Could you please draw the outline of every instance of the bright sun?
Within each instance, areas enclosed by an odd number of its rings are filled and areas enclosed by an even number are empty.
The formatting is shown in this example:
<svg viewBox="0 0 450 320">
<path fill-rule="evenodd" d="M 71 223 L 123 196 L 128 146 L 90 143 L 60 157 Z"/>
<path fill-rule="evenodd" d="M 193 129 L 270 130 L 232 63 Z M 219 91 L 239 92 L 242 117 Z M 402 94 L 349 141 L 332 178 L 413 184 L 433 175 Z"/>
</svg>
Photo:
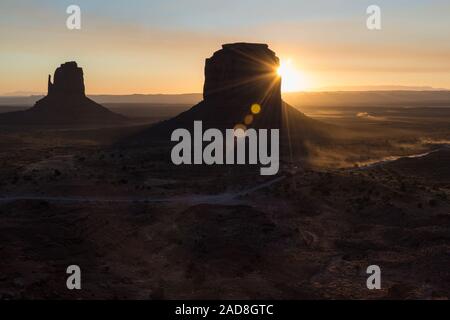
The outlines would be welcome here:
<svg viewBox="0 0 450 320">
<path fill-rule="evenodd" d="M 297 70 L 295 66 L 290 59 L 289 60 L 281 62 L 280 66 L 277 70 L 277 74 L 282 78 L 282 91 L 285 92 L 301 91 L 307 89 L 307 84 L 304 75 L 301 71 Z"/>
</svg>

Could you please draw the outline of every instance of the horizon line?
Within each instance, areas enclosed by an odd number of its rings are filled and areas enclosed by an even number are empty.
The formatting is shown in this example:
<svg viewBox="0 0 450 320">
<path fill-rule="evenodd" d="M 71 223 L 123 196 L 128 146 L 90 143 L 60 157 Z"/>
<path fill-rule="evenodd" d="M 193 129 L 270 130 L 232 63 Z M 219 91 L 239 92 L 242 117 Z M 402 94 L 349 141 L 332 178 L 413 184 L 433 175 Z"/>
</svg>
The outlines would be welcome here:
<svg viewBox="0 0 450 320">
<path fill-rule="evenodd" d="M 392 88 L 393 89 L 317 89 L 294 91 L 282 92 L 282 94 L 312 93 L 341 92 L 441 92 L 450 91 L 450 88 L 441 88 L 423 87 L 423 89 L 417 88 L 413 88 L 409 89 L 406 85 L 404 89 L 400 87 L 396 89 Z M 184 93 L 125 93 L 121 94 L 113 93 L 86 93 L 86 96 L 162 96 L 171 96 L 194 95 L 204 95 L 200 92 L 186 92 Z M 41 93 L 36 93 L 20 95 L 14 95 L 14 93 L 6 93 L 0 94 L 0 97 L 5 98 L 21 98 L 39 96 L 45 96 L 48 94 L 43 92 Z"/>
</svg>

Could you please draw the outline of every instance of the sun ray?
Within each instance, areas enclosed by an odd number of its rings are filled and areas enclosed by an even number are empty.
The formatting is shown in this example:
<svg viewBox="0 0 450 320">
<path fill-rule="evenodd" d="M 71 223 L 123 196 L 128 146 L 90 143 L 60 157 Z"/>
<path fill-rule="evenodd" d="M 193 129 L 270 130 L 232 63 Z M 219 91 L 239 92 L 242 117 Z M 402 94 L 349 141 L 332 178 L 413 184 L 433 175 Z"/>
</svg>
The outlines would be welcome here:
<svg viewBox="0 0 450 320">
<path fill-rule="evenodd" d="M 285 92 L 303 91 L 307 89 L 307 82 L 304 73 L 296 68 L 295 64 L 294 64 L 290 58 L 286 60 L 281 62 L 280 66 L 277 70 L 277 74 L 282 78 L 282 91 Z"/>
</svg>

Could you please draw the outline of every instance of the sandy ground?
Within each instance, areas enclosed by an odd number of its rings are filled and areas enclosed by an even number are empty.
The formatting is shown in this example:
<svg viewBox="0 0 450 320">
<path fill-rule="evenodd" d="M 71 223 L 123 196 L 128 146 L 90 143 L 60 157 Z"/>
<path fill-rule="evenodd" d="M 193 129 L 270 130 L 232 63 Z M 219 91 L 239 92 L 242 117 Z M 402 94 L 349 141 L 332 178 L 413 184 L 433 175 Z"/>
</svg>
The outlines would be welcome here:
<svg viewBox="0 0 450 320">
<path fill-rule="evenodd" d="M 448 298 L 450 291 L 450 228 L 448 176 L 439 183 L 430 184 L 430 172 L 414 170 L 416 176 L 400 174 L 394 162 L 385 166 L 362 171 L 329 171 L 301 170 L 284 178 L 255 184 L 250 180 L 245 187 L 229 180 L 229 188 L 238 190 L 231 199 L 223 194 L 196 196 L 181 198 L 174 192 L 175 201 L 153 202 L 132 201 L 109 203 L 105 201 L 89 202 L 66 202 L 53 199 L 11 199 L 0 204 L 1 233 L 0 294 L 2 298 L 139 299 L 244 299 L 248 298 L 269 299 L 403 298 L 430 299 Z M 83 291 L 71 292 L 65 288 L 66 266 L 77 263 L 82 269 Z M 370 291 L 366 288 L 366 268 L 374 263 L 382 268 L 382 290 Z M 449 152 L 442 151 L 421 159 L 406 159 L 411 167 L 417 161 L 428 161 L 435 169 L 449 159 Z M 117 185 L 115 192 L 124 194 L 128 187 Z M 195 184 L 185 180 L 186 189 L 195 189 Z M 54 193 L 65 193 L 64 189 L 51 188 Z M 54 180 L 54 185 L 65 185 L 66 181 Z M 213 188 L 215 180 L 209 179 L 209 187 Z M 243 172 L 241 180 L 251 179 Z M 159 194 L 160 189 L 149 192 Z"/>
<path fill-rule="evenodd" d="M 0 238 L 0 299 L 322 299 L 449 299 L 450 292 L 450 151 L 443 149 L 422 157 L 404 158 L 374 166 L 340 169 L 283 162 L 279 178 L 263 178 L 250 169 L 237 168 L 212 170 L 208 168 L 177 168 L 167 165 L 166 150 L 159 146 L 126 150 L 107 147 L 107 143 L 122 134 L 106 130 L 57 133 L 50 131 L 13 131 L 0 129 Z M 69 291 L 66 287 L 66 268 L 74 263 L 82 269 L 82 291 Z M 370 291 L 366 286 L 366 267 L 379 264 L 382 272 L 382 289 Z M 388 143 L 382 139 L 370 145 L 372 154 L 388 155 L 386 150 L 401 143 L 390 139 L 388 149 L 381 148 Z M 359 145 L 354 154 L 363 153 L 367 145 Z M 407 154 L 408 148 L 403 146 L 394 155 Z M 422 147 L 411 150 L 422 152 Z"/>
</svg>

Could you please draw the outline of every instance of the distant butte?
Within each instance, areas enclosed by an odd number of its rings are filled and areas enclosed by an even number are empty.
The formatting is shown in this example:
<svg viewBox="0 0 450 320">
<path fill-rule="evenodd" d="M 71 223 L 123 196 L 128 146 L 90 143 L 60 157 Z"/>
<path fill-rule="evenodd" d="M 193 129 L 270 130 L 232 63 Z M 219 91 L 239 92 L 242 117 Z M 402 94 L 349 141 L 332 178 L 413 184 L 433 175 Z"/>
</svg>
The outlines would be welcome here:
<svg viewBox="0 0 450 320">
<path fill-rule="evenodd" d="M 48 88 L 48 95 L 51 96 L 59 95 L 62 96 L 69 96 L 73 95 L 78 96 L 85 96 L 85 91 L 83 69 L 79 67 L 76 62 L 66 62 L 56 69 L 54 76 L 54 83 L 51 82 L 51 75 L 49 75 Z"/>
<path fill-rule="evenodd" d="M 97 103 L 86 97 L 84 79 L 83 69 L 79 67 L 76 62 L 66 62 L 56 69 L 52 83 L 50 74 L 48 78 L 48 92 L 47 96 L 40 100 L 31 108 L 24 111 L 7 113 L 0 115 L 0 124 L 40 124 L 45 125 L 88 124 L 118 124 L 127 122 L 127 118 L 121 115 L 114 113 Z"/>
</svg>

